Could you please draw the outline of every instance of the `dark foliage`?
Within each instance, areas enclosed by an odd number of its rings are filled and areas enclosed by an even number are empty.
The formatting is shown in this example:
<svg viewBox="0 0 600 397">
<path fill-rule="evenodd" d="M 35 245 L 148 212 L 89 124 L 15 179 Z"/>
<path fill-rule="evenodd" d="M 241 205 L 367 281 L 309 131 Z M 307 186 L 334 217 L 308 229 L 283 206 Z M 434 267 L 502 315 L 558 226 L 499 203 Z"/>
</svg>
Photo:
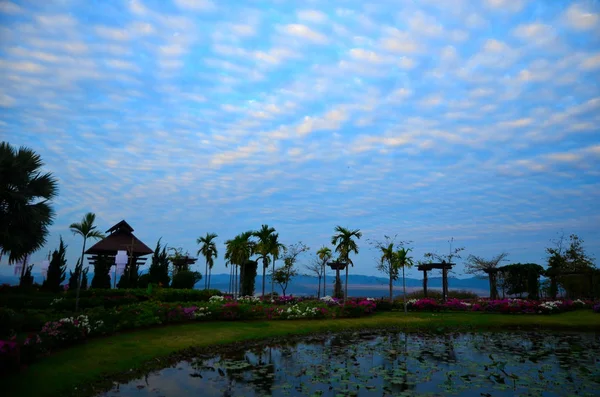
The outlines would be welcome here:
<svg viewBox="0 0 600 397">
<path fill-rule="evenodd" d="M 179 289 L 192 289 L 196 283 L 202 279 L 201 273 L 187 270 L 183 270 L 176 273 L 173 278 L 172 283 L 172 288 Z"/>
<path fill-rule="evenodd" d="M 255 280 L 257 273 L 258 262 L 249 260 L 242 265 L 240 274 L 241 280 L 241 296 L 253 296 L 255 289 Z"/>
<path fill-rule="evenodd" d="M 66 270 L 67 266 L 66 257 L 66 246 L 60 236 L 59 248 L 55 250 L 52 254 L 47 273 L 46 279 L 43 283 L 42 288 L 45 290 L 57 293 L 63 290 L 62 284 L 64 283 L 66 276 Z"/>
<path fill-rule="evenodd" d="M 170 282 L 169 269 L 169 257 L 166 246 L 161 246 L 161 240 L 159 239 L 151 259 L 151 263 L 149 271 L 149 282 L 157 285 L 168 286 Z"/>
<path fill-rule="evenodd" d="M 111 279 L 109 274 L 112 264 L 108 256 L 102 255 L 97 257 L 97 259 L 94 265 L 94 276 L 91 283 L 91 288 L 100 289 L 111 289 Z"/>
</svg>

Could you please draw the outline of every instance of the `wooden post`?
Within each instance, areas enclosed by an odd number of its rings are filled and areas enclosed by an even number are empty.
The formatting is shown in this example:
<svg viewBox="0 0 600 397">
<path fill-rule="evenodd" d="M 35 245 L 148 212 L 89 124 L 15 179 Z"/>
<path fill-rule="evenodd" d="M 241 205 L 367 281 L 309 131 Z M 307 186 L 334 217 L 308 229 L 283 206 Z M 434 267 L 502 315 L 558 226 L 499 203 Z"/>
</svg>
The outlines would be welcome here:
<svg viewBox="0 0 600 397">
<path fill-rule="evenodd" d="M 428 294 L 428 279 L 427 270 L 423 270 L 423 287 L 424 297 L 427 298 Z"/>
<path fill-rule="evenodd" d="M 442 292 L 443 295 L 442 300 L 444 302 L 446 302 L 447 298 L 448 291 L 447 290 L 447 268 L 444 266 L 442 273 L 443 277 L 442 283 L 443 281 Z"/>
</svg>

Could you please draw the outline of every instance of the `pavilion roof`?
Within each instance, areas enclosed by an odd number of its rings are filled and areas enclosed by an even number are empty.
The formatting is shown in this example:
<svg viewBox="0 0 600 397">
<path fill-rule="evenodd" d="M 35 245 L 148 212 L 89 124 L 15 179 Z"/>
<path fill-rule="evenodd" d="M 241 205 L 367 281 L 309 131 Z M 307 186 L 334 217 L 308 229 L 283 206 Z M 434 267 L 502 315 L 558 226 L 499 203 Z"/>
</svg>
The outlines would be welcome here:
<svg viewBox="0 0 600 397">
<path fill-rule="evenodd" d="M 85 253 L 95 255 L 116 255 L 117 251 L 122 250 L 128 250 L 132 248 L 133 256 L 144 256 L 152 253 L 154 251 L 132 234 L 133 229 L 124 219 L 106 231 L 109 235 L 89 248 Z"/>
</svg>

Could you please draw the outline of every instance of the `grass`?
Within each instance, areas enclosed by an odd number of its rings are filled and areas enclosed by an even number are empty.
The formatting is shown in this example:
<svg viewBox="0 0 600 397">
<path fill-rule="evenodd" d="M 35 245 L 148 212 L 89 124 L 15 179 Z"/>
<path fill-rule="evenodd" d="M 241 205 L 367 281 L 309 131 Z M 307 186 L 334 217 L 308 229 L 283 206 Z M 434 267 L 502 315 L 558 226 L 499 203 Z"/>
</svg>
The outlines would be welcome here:
<svg viewBox="0 0 600 397">
<path fill-rule="evenodd" d="M 21 373 L 2 380 L 3 396 L 61 396 L 94 394 L 93 385 L 99 382 L 114 379 L 115 375 L 146 367 L 151 361 L 156 366 L 166 366 L 167 356 L 191 347 L 200 347 L 295 334 L 305 334 L 352 329 L 395 327 L 409 331 L 418 330 L 457 331 L 527 329 L 584 331 L 600 331 L 600 316 L 589 309 L 549 316 L 488 314 L 478 313 L 417 313 L 387 312 L 368 317 L 351 319 L 236 322 L 198 322 L 147 329 L 119 334 L 110 337 L 93 339 L 85 343 L 57 352 L 35 363 Z"/>
</svg>

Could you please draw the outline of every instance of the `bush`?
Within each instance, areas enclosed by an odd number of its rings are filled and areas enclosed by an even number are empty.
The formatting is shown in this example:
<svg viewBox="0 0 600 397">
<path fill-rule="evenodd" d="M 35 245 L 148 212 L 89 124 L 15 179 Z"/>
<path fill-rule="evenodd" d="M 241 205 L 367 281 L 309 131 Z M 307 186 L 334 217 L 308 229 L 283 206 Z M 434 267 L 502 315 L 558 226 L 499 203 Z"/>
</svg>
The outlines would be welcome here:
<svg viewBox="0 0 600 397">
<path fill-rule="evenodd" d="M 183 270 L 178 272 L 174 275 L 172 280 L 171 287 L 177 289 L 192 289 L 196 283 L 202 279 L 202 275 L 198 272 L 196 272 L 185 270 Z"/>
<path fill-rule="evenodd" d="M 0 339 L 8 338 L 14 335 L 18 330 L 16 325 L 17 313 L 13 310 L 9 308 L 0 307 Z"/>
<path fill-rule="evenodd" d="M 476 294 L 467 290 L 448 290 L 448 298 L 463 299 L 471 299 L 475 300 L 481 298 Z M 407 294 L 407 299 L 420 299 L 424 298 L 424 290 L 417 290 Z M 442 298 L 442 292 L 438 290 L 432 290 L 428 289 L 428 298 L 439 300 L 443 299 Z"/>
<path fill-rule="evenodd" d="M 143 288 L 143 289 L 147 288 L 151 281 L 151 279 L 150 274 L 146 273 L 139 276 L 138 283 L 137 283 L 139 288 Z"/>
<path fill-rule="evenodd" d="M 0 294 L 0 307 L 9 308 L 19 311 L 25 309 L 48 309 L 50 305 L 57 295 L 50 293 L 41 293 L 33 291 L 26 293 L 10 292 L 8 293 Z"/>
<path fill-rule="evenodd" d="M 593 311 L 596 313 L 600 313 L 600 303 L 598 303 L 593 306 Z"/>
<path fill-rule="evenodd" d="M 208 302 L 211 296 L 222 296 L 222 293 L 218 290 L 211 289 L 211 290 L 178 289 L 159 289 L 154 295 L 155 299 L 162 302 Z"/>
</svg>

